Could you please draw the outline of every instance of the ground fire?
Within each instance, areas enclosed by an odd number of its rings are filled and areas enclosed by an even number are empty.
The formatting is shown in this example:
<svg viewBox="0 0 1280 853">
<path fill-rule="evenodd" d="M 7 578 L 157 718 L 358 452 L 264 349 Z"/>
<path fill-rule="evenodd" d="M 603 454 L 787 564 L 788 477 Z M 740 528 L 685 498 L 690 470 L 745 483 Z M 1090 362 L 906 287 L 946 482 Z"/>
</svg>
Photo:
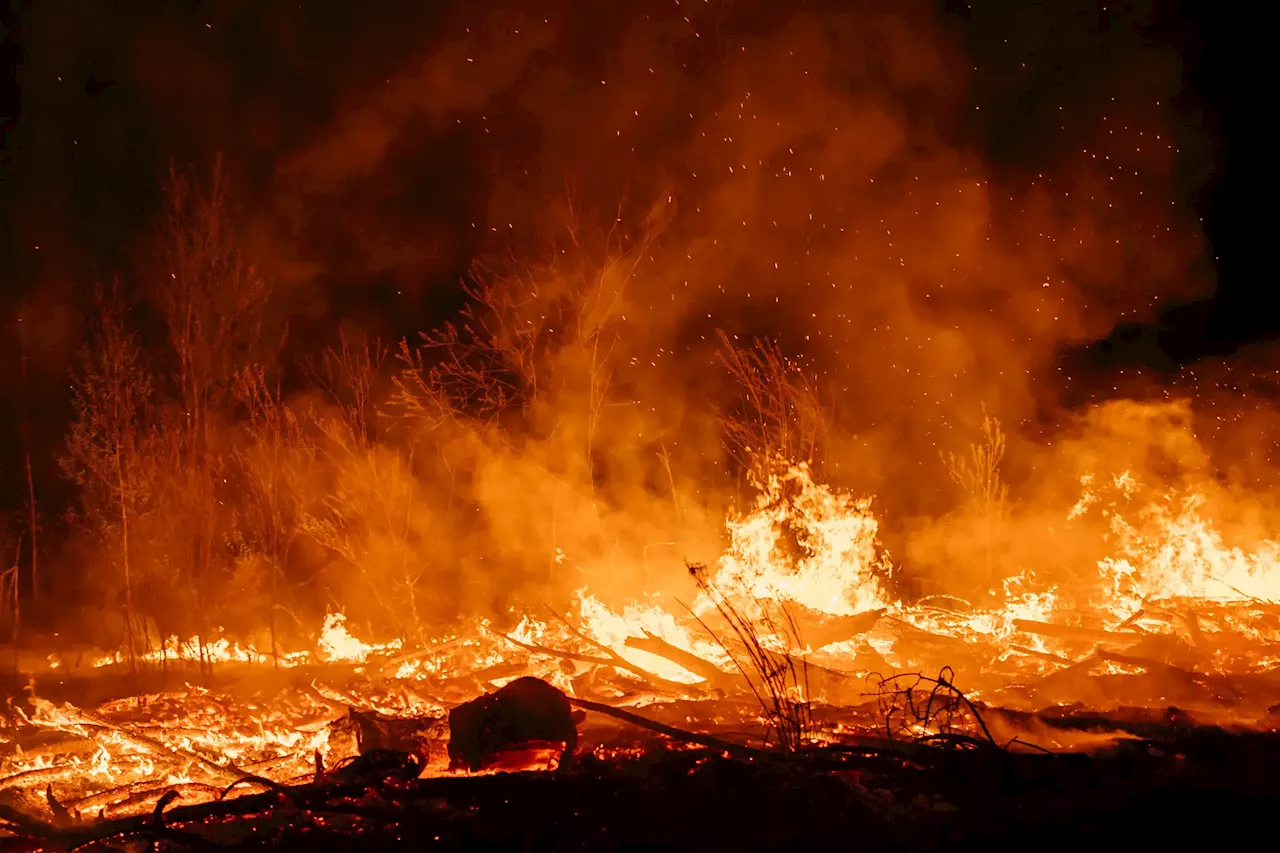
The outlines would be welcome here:
<svg viewBox="0 0 1280 853">
<path fill-rule="evenodd" d="M 1162 727 L 1265 731 L 1274 725 L 1280 676 L 1274 666 L 1280 614 L 1265 596 L 1278 579 L 1272 541 L 1248 551 L 1229 546 L 1202 513 L 1203 497 L 1170 495 L 1130 510 L 1107 498 L 1137 495 L 1141 487 L 1129 473 L 1084 480 L 1081 499 L 1064 510 L 1064 522 L 1103 506 L 1114 551 L 1069 583 L 1039 583 L 1028 577 L 1006 578 L 997 605 L 977 606 L 952 598 L 907 601 L 894 597 L 893 564 L 878 546 L 873 502 L 841 494 L 814 480 L 805 465 L 781 466 L 760 482 L 756 502 L 728 519 L 729 548 L 714 566 L 690 566 L 699 593 L 685 605 L 648 600 L 609 607 L 584 589 L 572 609 L 520 613 L 507 631 L 490 624 L 419 648 L 403 637 L 375 644 L 355 637 L 337 611 L 318 628 L 312 647 L 277 656 L 222 640 L 199 645 L 173 637 L 161 653 L 175 668 L 202 656 L 236 679 L 222 688 L 193 686 L 80 707 L 32 692 L 9 708 L 3 732 L 5 817 L 20 836 L 26 819 L 74 829 L 161 809 L 175 791 L 184 803 L 220 803 L 304 781 L 390 749 L 416 758 L 411 777 L 557 768 L 576 751 L 604 755 L 640 749 L 646 732 L 729 752 L 770 750 L 799 755 L 835 748 L 947 743 L 1028 754 L 1106 751 Z M 120 655 L 103 656 L 77 667 L 106 674 L 129 666 Z M 47 674 L 75 664 L 51 654 Z"/>
</svg>

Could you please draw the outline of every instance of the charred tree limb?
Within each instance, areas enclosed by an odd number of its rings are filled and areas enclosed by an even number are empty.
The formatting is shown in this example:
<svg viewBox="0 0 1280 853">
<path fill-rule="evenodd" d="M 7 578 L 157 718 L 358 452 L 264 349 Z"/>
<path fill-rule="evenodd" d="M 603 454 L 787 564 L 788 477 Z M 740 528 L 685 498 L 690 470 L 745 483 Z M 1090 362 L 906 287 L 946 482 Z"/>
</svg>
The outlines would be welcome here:
<svg viewBox="0 0 1280 853">
<path fill-rule="evenodd" d="M 1012 621 L 1016 628 L 1026 633 L 1058 639 L 1091 642 L 1103 642 L 1133 644 L 1142 640 L 1145 635 L 1141 633 L 1128 631 L 1111 631 L 1073 626 L 1058 625 L 1031 620 L 1016 619 Z"/>
<path fill-rule="evenodd" d="M 607 658 L 597 658 L 520 641 L 505 634 L 497 633 L 498 636 L 511 643 L 528 651 L 569 661 L 580 662 L 595 665 L 614 665 L 614 660 Z"/>
<path fill-rule="evenodd" d="M 548 605 L 547 610 L 551 616 L 560 622 L 575 636 L 605 654 L 609 659 L 609 664 L 617 668 L 626 670 L 646 681 L 681 693 L 687 693 L 693 690 L 697 690 L 695 686 L 670 681 L 648 671 L 628 661 L 612 649 L 595 640 L 576 628 Z"/>
<path fill-rule="evenodd" d="M 672 662 L 705 679 L 710 686 L 729 692 L 740 692 L 742 687 L 738 680 L 715 665 L 646 631 L 643 637 L 628 637 L 625 642 L 627 646 L 661 657 Z"/>
<path fill-rule="evenodd" d="M 596 712 L 663 735 L 673 740 L 695 744 L 722 751 L 734 757 L 749 759 L 776 758 L 776 753 L 730 742 L 713 736 L 682 730 L 605 704 L 569 697 L 570 704 L 581 709 Z"/>
</svg>

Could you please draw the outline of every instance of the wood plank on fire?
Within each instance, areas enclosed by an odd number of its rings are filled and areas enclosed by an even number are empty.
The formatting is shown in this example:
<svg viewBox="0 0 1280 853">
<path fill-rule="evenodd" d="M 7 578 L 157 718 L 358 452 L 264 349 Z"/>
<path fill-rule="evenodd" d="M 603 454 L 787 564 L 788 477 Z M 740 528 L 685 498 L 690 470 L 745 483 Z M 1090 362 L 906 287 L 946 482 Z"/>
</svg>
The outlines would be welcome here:
<svg viewBox="0 0 1280 853">
<path fill-rule="evenodd" d="M 1077 640 L 1087 642 L 1137 643 L 1146 635 L 1136 632 L 1110 631 L 1085 627 L 1053 624 L 1031 620 L 1016 619 L 1012 621 L 1016 628 L 1026 633 L 1066 640 Z"/>
<path fill-rule="evenodd" d="M 743 686 L 738 678 L 692 653 L 668 643 L 660 638 L 645 631 L 643 637 L 629 636 L 625 642 L 625 646 L 656 655 L 672 662 L 705 679 L 709 685 L 729 693 L 741 691 Z"/>
</svg>

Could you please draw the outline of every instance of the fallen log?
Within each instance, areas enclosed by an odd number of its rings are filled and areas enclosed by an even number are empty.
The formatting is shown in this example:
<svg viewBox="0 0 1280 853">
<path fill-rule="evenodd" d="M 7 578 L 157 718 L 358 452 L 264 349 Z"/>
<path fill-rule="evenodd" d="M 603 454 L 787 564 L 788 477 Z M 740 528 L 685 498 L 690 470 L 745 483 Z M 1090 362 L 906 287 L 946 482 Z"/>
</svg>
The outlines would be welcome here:
<svg viewBox="0 0 1280 853">
<path fill-rule="evenodd" d="M 681 649 L 646 631 L 643 637 L 628 637 L 624 643 L 628 646 L 666 659 L 705 679 L 708 684 L 727 693 L 742 691 L 742 684 L 738 678 L 688 651 Z"/>
<path fill-rule="evenodd" d="M 1010 645 L 1010 650 L 1027 656 L 1033 657 L 1050 662 L 1068 666 L 1074 663 L 1071 659 L 1055 654 L 1036 650 L 1016 645 Z"/>
<path fill-rule="evenodd" d="M 1111 631 L 1075 626 L 1060 625 L 1030 620 L 1016 619 L 1012 621 L 1016 628 L 1026 633 L 1059 639 L 1089 642 L 1135 643 L 1144 638 L 1145 634 L 1125 631 Z"/>
<path fill-rule="evenodd" d="M 695 744 L 722 751 L 730 755 L 741 758 L 759 758 L 774 757 L 774 753 L 740 744 L 736 744 L 716 737 L 679 729 L 621 709 L 583 699 L 569 698 L 569 703 L 575 707 L 602 714 L 663 735 L 673 740 Z"/>
<path fill-rule="evenodd" d="M 851 640 L 873 629 L 886 612 L 885 607 L 845 616 L 832 616 L 791 603 L 787 607 L 796 624 L 799 642 L 814 648 L 821 648 L 832 643 Z"/>
<path fill-rule="evenodd" d="M 430 738 L 432 730 L 440 725 L 440 721 L 433 718 L 397 718 L 359 710 L 348 707 L 347 723 L 354 731 L 358 754 L 363 754 L 380 750 L 389 750 L 419 754 L 425 758 L 426 743 Z"/>
<path fill-rule="evenodd" d="M 530 643 L 526 643 L 504 634 L 498 633 L 498 636 L 510 643 L 531 652 L 561 659 L 566 661 L 579 662 L 595 665 L 611 665 L 615 662 L 609 658 L 598 658 Z"/>
<path fill-rule="evenodd" d="M 1217 703 L 1228 705 L 1235 705 L 1244 698 L 1243 692 L 1235 685 L 1223 678 L 1193 671 L 1159 661 L 1132 655 L 1112 653 L 1100 649 L 1096 655 L 1104 661 L 1139 667 L 1153 673 L 1158 673 L 1188 692 L 1189 696 L 1207 697 Z"/>
<path fill-rule="evenodd" d="M 695 685 L 680 684 L 661 677 L 634 664 L 624 658 L 611 648 L 595 640 L 576 628 L 552 608 L 548 605 L 546 609 L 551 616 L 561 623 L 575 636 L 605 654 L 609 659 L 609 665 L 629 672 L 654 685 L 659 685 L 678 693 L 684 694 L 697 689 Z"/>
</svg>

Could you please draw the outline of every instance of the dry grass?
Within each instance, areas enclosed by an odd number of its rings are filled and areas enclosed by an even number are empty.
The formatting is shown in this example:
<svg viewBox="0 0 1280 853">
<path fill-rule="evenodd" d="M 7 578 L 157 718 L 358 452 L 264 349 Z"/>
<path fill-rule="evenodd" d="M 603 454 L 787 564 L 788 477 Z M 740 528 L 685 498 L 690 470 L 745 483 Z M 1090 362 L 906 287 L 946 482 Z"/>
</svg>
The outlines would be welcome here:
<svg viewBox="0 0 1280 853">
<path fill-rule="evenodd" d="M 785 605 L 778 605 L 776 615 L 762 605 L 754 618 L 747 617 L 719 590 L 707 575 L 705 567 L 699 564 L 687 564 L 690 574 L 701 591 L 713 604 L 736 638 L 737 643 L 729 643 L 717 635 L 699 618 L 700 623 L 732 659 L 760 705 L 779 746 L 786 752 L 799 752 L 811 743 L 813 733 L 807 665 L 802 661 L 798 663 L 786 649 L 800 646 L 799 628 Z M 786 645 L 781 652 L 767 648 L 770 638 L 781 640 Z"/>
</svg>

